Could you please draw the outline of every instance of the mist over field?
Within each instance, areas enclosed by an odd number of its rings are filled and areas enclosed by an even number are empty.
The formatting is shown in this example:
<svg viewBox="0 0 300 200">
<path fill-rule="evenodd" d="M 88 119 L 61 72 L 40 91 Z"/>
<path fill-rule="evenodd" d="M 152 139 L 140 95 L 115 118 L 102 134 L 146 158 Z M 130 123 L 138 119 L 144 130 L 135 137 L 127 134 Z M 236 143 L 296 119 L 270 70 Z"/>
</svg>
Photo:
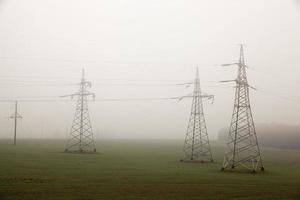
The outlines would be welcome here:
<svg viewBox="0 0 300 200">
<path fill-rule="evenodd" d="M 0 200 L 157 200 L 300 200 L 300 195 L 300 61 L 300 0 L 87 0 L 0 0 Z"/>
<path fill-rule="evenodd" d="M 258 136 L 259 144 L 264 147 L 268 147 L 284 149 L 299 149 L 300 147 L 300 136 L 299 132 L 300 128 L 300 124 L 295 126 L 280 124 L 272 123 L 270 124 L 257 124 L 256 129 L 259 134 Z M 227 142 L 228 138 L 228 128 L 224 128 L 219 131 L 218 136 L 218 141 L 225 143 Z"/>
<path fill-rule="evenodd" d="M 218 83 L 222 80 L 230 80 L 236 78 L 237 67 L 219 67 L 224 63 L 236 62 L 238 58 L 238 44 L 244 43 L 246 64 L 250 66 L 248 70 L 249 83 L 259 90 L 250 92 L 254 120 L 257 124 L 270 123 L 286 124 L 290 126 L 299 126 L 299 81 L 300 15 L 298 1 L 293 0 L 251 1 L 222 0 L 204 1 L 189 0 L 161 1 L 154 0 L 148 1 L 129 0 L 125 1 L 80 1 L 0 0 L 0 80 L 1 100 L 19 100 L 19 113 L 24 117 L 19 122 L 19 138 L 67 138 L 75 109 L 74 102 L 38 102 L 43 99 L 61 99 L 59 96 L 77 92 L 82 68 L 86 69 L 86 78 L 92 82 L 91 91 L 96 93 L 96 99 L 160 98 L 184 96 L 192 92 L 192 88 L 175 85 L 193 81 L 197 65 L 199 68 L 202 91 L 216 96 L 214 104 L 204 102 L 204 109 L 209 135 L 213 139 L 217 139 L 218 132 L 221 128 L 229 126 L 233 105 L 234 92 L 233 83 Z M 109 101 L 89 103 L 92 123 L 96 138 L 147 138 L 184 139 L 192 99 L 185 99 L 179 102 L 175 100 L 131 101 Z M 13 130 L 13 121 L 8 119 L 14 111 L 13 102 L 0 102 L 0 138 L 11 138 Z M 26 99 L 37 100 L 36 102 L 21 102 Z"/>
</svg>

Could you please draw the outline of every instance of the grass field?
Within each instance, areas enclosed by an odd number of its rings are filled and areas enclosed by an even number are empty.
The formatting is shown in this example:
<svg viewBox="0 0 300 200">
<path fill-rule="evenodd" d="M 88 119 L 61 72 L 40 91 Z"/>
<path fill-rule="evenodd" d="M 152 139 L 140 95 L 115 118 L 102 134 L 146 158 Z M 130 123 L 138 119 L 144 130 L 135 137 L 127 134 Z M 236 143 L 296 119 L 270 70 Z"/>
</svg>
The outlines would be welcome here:
<svg viewBox="0 0 300 200">
<path fill-rule="evenodd" d="M 97 142 L 97 148 L 100 153 L 95 155 L 79 155 L 61 153 L 64 149 L 64 142 L 59 140 L 20 140 L 16 148 L 7 141 L 1 140 L 0 145 L 0 200 L 14 199 L 37 199 L 41 200 L 68 199 L 86 200 L 91 199 L 120 200 L 133 199 L 173 200 L 198 199 L 208 200 L 213 199 L 255 199 L 259 200 L 284 199 L 300 199 L 300 150 L 293 150 L 263 149 L 263 158 L 266 172 L 257 174 L 220 172 L 220 167 L 224 150 L 222 146 L 213 144 L 214 155 L 216 163 L 211 164 L 189 163 L 178 163 L 181 153 L 182 141 L 161 141 L 151 140 L 147 141 L 137 140 L 105 140 Z"/>
</svg>

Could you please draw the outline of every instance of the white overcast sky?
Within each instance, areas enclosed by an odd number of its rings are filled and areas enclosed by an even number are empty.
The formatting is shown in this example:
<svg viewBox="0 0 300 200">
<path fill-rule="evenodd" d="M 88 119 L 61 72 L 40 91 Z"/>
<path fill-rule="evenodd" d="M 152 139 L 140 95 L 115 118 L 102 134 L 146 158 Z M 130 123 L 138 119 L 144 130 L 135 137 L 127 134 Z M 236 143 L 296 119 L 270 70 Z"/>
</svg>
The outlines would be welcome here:
<svg viewBox="0 0 300 200">
<path fill-rule="evenodd" d="M 110 98 L 148 98 L 181 96 L 190 93 L 192 88 L 188 88 L 166 85 L 192 81 L 195 73 L 195 66 L 199 66 L 202 90 L 215 96 L 215 104 L 204 103 L 205 114 L 210 138 L 216 138 L 218 130 L 229 125 L 233 107 L 234 89 L 231 83 L 222 84 L 217 81 L 232 79 L 236 76 L 237 67 L 221 67 L 217 65 L 238 61 L 238 44 L 245 44 L 246 63 L 251 67 L 248 71 L 249 81 L 259 91 L 251 91 L 251 100 L 255 123 L 269 123 L 300 124 L 300 96 L 299 92 L 300 78 L 300 1 L 294 0 L 146 0 L 0 0 L 0 81 L 1 99 L 8 99 L 31 97 L 55 97 L 75 92 L 77 88 L 69 84 L 79 82 L 81 67 L 86 69 L 87 78 L 95 84 L 90 90 L 96 93 L 97 99 Z M 92 122 L 96 137 L 111 138 L 184 138 L 190 110 L 191 99 L 186 99 L 180 102 L 170 100 L 158 101 L 110 102 L 90 102 Z M 74 103 L 57 103 L 21 102 L 19 106 L 20 114 L 24 117 L 20 123 L 20 137 L 67 137 L 74 111 Z M 0 102 L 0 137 L 5 138 L 12 136 L 13 122 L 7 118 L 13 111 L 13 103 Z"/>
</svg>

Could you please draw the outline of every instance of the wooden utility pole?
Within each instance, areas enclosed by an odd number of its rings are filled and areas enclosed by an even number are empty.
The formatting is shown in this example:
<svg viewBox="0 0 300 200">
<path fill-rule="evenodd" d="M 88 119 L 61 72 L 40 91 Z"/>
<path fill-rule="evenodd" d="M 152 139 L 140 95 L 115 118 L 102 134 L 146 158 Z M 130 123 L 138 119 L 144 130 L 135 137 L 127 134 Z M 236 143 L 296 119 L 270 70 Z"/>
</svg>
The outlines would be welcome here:
<svg viewBox="0 0 300 200">
<path fill-rule="evenodd" d="M 18 101 L 15 101 L 15 111 L 13 115 L 9 117 L 12 119 L 14 119 L 14 145 L 16 145 L 17 135 L 17 125 L 18 119 L 22 119 L 22 116 L 18 114 Z"/>
</svg>

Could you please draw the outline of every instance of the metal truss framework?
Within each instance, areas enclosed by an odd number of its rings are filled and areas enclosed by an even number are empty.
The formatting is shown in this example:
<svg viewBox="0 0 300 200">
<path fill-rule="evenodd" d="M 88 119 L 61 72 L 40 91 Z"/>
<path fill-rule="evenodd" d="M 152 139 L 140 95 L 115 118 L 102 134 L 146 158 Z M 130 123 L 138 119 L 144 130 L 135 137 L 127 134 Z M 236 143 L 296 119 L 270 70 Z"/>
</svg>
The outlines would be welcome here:
<svg viewBox="0 0 300 200">
<path fill-rule="evenodd" d="M 95 94 L 88 91 L 87 88 L 91 87 L 91 82 L 85 80 L 84 69 L 82 72 L 82 78 L 79 84 L 80 88 L 78 92 L 67 96 L 70 96 L 72 99 L 74 96 L 78 96 L 75 114 L 71 128 L 70 134 L 70 138 L 67 145 L 65 152 L 72 153 L 96 153 L 95 143 L 94 143 L 92 126 L 91 125 L 88 107 L 88 96 L 93 96 L 95 99 Z"/>
<path fill-rule="evenodd" d="M 241 168 L 249 170 L 255 172 L 259 169 L 262 171 L 264 171 L 260 150 L 258 143 L 256 132 L 251 109 L 249 95 L 249 88 L 254 88 L 249 85 L 247 80 L 245 60 L 244 59 L 243 45 L 241 45 L 240 50 L 240 58 L 238 63 L 228 64 L 222 66 L 237 65 L 238 67 L 238 74 L 236 80 L 226 81 L 221 82 L 236 82 L 236 88 L 233 112 L 229 131 L 227 147 L 229 147 L 225 153 L 223 165 L 221 169 L 223 171 L 227 169 L 231 169 L 232 170 Z"/>
<path fill-rule="evenodd" d="M 201 93 L 200 83 L 199 76 L 198 68 L 197 67 L 196 77 L 194 83 L 194 90 L 193 94 L 189 96 L 184 96 L 193 98 L 192 102 L 190 118 L 189 119 L 187 131 L 184 144 L 183 151 L 183 157 L 180 161 L 189 162 L 213 162 L 213 159 L 209 141 L 205 119 L 203 109 L 203 104 L 202 99 L 205 98 L 209 99 L 213 99 L 213 95 L 206 95 Z"/>
</svg>

